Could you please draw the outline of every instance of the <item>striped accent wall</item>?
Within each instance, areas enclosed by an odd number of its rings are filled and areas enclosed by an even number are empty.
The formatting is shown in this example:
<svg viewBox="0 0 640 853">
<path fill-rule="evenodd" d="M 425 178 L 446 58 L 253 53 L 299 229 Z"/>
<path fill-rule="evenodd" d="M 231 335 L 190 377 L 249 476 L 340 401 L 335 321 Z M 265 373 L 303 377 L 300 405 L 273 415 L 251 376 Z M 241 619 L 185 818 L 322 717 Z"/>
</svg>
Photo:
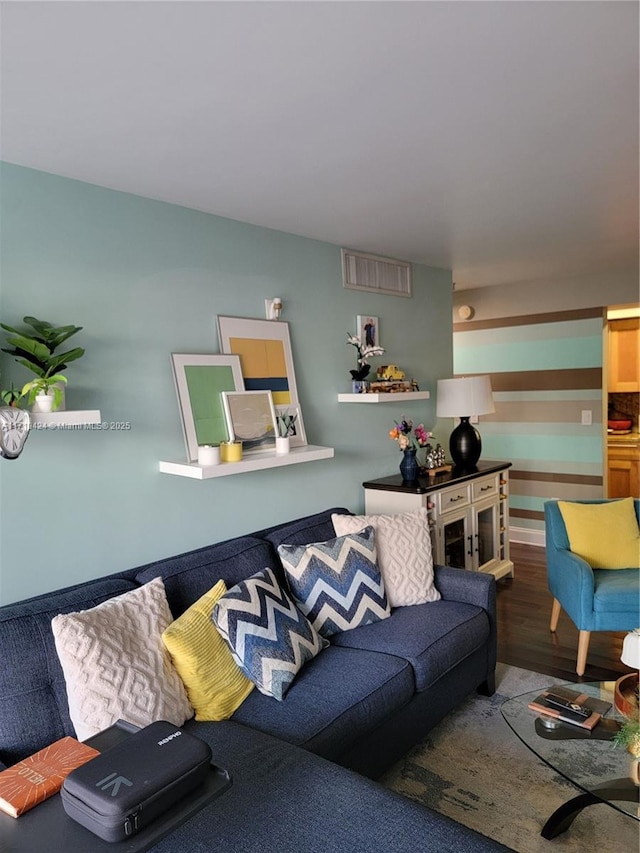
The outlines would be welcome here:
<svg viewBox="0 0 640 853">
<path fill-rule="evenodd" d="M 484 458 L 509 460 L 514 465 L 510 471 L 510 520 L 513 541 L 539 541 L 544 527 L 543 503 L 550 498 L 573 499 L 603 497 L 604 444 L 602 387 L 604 307 L 453 324 L 454 374 L 459 375 L 490 374 L 496 409 L 495 414 L 481 417 L 478 426 L 482 438 Z M 592 411 L 592 426 L 581 426 L 581 414 L 584 409 Z"/>
</svg>

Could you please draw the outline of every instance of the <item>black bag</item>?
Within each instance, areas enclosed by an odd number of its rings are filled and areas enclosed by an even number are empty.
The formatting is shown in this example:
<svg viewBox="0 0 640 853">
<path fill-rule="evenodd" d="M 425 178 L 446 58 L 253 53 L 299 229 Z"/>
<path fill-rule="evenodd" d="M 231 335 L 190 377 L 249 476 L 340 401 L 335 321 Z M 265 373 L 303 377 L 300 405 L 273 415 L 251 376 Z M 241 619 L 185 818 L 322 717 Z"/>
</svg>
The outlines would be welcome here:
<svg viewBox="0 0 640 853">
<path fill-rule="evenodd" d="M 70 773 L 63 783 L 61 794 L 64 810 L 69 816 L 102 839 L 112 842 L 124 840 L 147 826 L 205 780 L 211 765 L 211 750 L 207 743 L 166 721 L 157 721 L 142 729 Z"/>
</svg>

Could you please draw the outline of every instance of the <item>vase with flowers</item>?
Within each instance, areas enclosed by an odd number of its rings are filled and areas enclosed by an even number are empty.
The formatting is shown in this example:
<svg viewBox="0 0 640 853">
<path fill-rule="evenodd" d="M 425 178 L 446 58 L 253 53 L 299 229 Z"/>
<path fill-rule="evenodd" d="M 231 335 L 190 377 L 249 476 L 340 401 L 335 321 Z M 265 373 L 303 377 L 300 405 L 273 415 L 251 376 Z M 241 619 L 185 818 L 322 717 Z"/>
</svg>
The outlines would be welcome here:
<svg viewBox="0 0 640 853">
<path fill-rule="evenodd" d="M 363 344 L 360 336 L 347 334 L 347 344 L 355 347 L 357 354 L 357 368 L 350 370 L 352 381 L 352 389 L 356 392 L 363 392 L 366 388 L 366 378 L 371 370 L 368 361 L 371 357 L 383 355 L 385 351 L 382 347 L 375 345 Z"/>
<path fill-rule="evenodd" d="M 419 467 L 416 456 L 418 449 L 428 446 L 429 440 L 433 434 L 425 429 L 423 423 L 413 428 L 413 421 L 403 417 L 400 422 L 394 421 L 395 427 L 388 433 L 391 439 L 397 441 L 399 449 L 404 454 L 399 468 L 404 481 L 412 481 L 417 479 L 419 472 Z"/>
</svg>

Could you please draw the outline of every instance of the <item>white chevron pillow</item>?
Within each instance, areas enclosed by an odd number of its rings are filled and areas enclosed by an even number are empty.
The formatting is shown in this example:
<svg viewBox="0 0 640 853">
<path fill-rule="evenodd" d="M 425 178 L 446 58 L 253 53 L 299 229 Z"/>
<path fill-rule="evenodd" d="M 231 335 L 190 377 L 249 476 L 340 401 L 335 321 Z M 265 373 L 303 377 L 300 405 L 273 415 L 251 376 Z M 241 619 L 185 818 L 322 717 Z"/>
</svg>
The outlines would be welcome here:
<svg viewBox="0 0 640 853">
<path fill-rule="evenodd" d="M 71 720 L 79 740 L 84 740 L 122 719 L 141 727 L 157 720 L 165 720 L 180 726 L 194 714 L 183 684 L 172 664 L 170 656 L 161 640 L 162 633 L 172 621 L 162 579 L 158 577 L 143 586 L 110 599 L 89 610 L 55 616 L 51 623 L 56 647 L 65 678 Z"/>
<path fill-rule="evenodd" d="M 439 600 L 441 596 L 435 586 L 431 542 L 426 508 L 415 511 L 392 515 L 348 515 L 332 514 L 332 520 L 336 535 L 341 536 L 357 532 L 368 526 L 374 527 L 379 565 L 388 599 L 391 607 L 413 605 Z"/>
</svg>

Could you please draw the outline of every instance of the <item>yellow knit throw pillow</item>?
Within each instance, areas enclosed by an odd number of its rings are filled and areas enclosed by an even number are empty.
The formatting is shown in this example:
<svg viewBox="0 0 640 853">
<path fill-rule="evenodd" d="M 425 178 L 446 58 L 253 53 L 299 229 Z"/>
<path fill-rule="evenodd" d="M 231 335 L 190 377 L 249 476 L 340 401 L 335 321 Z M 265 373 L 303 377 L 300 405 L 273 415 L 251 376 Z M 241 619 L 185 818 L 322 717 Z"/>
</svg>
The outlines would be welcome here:
<svg viewBox="0 0 640 853">
<path fill-rule="evenodd" d="M 228 719 L 250 693 L 254 686 L 235 663 L 228 648 L 211 619 L 214 606 L 227 591 L 224 581 L 220 580 L 216 585 L 198 600 L 163 632 L 162 639 L 172 658 L 174 666 L 185 686 L 189 699 L 195 710 L 195 718 L 199 721 L 211 721 Z"/>
<path fill-rule="evenodd" d="M 586 504 L 557 501 L 564 520 L 572 552 L 583 558 L 592 568 L 611 569 L 640 568 L 640 532 L 634 508 L 634 499 L 631 497 L 604 503 Z"/>
</svg>

